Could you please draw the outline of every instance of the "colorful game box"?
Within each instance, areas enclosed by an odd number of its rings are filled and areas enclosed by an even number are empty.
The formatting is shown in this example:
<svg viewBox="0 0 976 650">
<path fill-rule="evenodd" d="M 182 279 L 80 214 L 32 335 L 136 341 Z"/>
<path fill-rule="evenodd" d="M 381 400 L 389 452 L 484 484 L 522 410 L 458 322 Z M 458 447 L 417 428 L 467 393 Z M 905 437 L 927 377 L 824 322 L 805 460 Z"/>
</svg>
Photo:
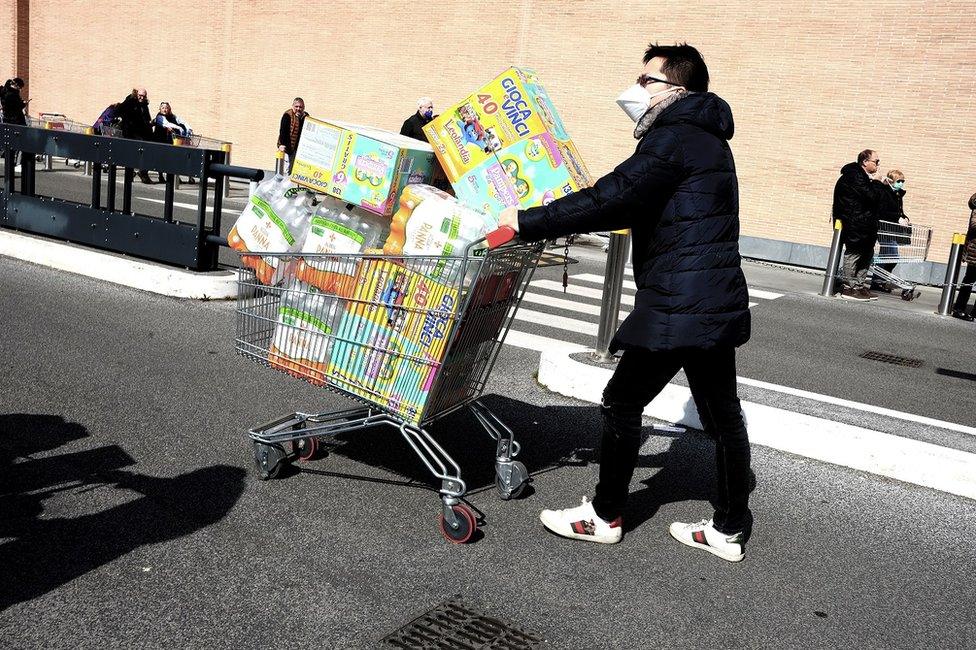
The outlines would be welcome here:
<svg viewBox="0 0 976 650">
<path fill-rule="evenodd" d="M 591 185 L 590 176 L 549 97 L 532 70 L 513 67 L 426 125 L 424 131 L 458 197 L 471 207 L 495 215 L 505 206 L 529 207 L 543 205 L 558 197 Z"/>
<path fill-rule="evenodd" d="M 391 216 L 396 207 L 398 196 L 403 187 L 410 183 L 431 183 L 436 161 L 432 149 L 424 142 L 382 130 L 334 121 L 323 121 L 308 117 L 305 121 L 290 179 L 295 183 L 332 196 L 382 216 Z"/>
<path fill-rule="evenodd" d="M 457 289 L 434 281 L 391 260 L 367 259 L 362 261 L 357 277 L 356 288 L 338 327 L 328 371 L 329 383 L 397 411 L 409 422 L 418 423 L 441 363 L 458 301 Z"/>
</svg>

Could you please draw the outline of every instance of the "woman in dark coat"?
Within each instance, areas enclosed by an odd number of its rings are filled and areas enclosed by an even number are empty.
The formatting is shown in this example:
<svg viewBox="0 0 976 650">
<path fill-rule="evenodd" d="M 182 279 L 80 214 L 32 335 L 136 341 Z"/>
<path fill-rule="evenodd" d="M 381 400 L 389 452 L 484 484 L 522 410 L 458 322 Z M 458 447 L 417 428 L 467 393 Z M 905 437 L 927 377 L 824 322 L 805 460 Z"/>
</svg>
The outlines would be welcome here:
<svg viewBox="0 0 976 650">
<path fill-rule="evenodd" d="M 976 193 L 969 200 L 968 205 L 971 211 L 966 238 L 963 260 L 967 265 L 966 272 L 961 281 L 962 286 L 959 287 L 958 294 L 952 312 L 952 316 L 968 321 L 976 321 L 976 305 L 968 309 L 968 303 L 973 291 L 973 284 L 976 280 Z"/>
</svg>

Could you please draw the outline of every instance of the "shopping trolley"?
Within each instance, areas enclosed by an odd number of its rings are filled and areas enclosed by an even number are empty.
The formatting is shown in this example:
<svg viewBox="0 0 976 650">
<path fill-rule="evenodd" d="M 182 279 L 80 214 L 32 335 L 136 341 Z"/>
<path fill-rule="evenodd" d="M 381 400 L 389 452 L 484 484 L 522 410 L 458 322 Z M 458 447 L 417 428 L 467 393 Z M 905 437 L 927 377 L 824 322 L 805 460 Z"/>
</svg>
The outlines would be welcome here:
<svg viewBox="0 0 976 650">
<path fill-rule="evenodd" d="M 878 236 L 871 271 L 874 277 L 874 282 L 883 286 L 889 291 L 894 288 L 900 289 L 902 299 L 910 301 L 917 297 L 916 285 L 896 275 L 892 272 L 896 264 L 910 264 L 925 262 L 932 238 L 932 228 L 915 224 L 905 224 L 883 221 L 879 221 Z"/>
<path fill-rule="evenodd" d="M 38 128 L 88 134 L 92 133 L 92 127 L 87 124 L 73 120 L 68 119 L 66 115 L 58 113 L 42 112 L 37 117 L 27 116 L 27 125 L 34 128 Z M 77 169 L 81 167 L 84 161 L 65 158 L 64 161 L 65 165 Z M 37 156 L 36 159 L 41 160 L 42 156 Z"/>
<path fill-rule="evenodd" d="M 217 139 L 200 136 L 191 133 L 186 135 L 173 135 L 172 140 L 172 144 L 179 146 L 199 148 L 211 150 L 220 150 L 229 143 Z"/>
<path fill-rule="evenodd" d="M 524 464 L 514 459 L 521 449 L 510 429 L 479 400 L 515 313 L 545 246 L 514 241 L 514 230 L 502 228 L 467 246 L 458 257 L 351 254 L 244 255 L 238 277 L 236 350 L 241 355 L 356 400 L 364 406 L 326 413 L 293 413 L 249 430 L 257 469 L 262 479 L 275 478 L 285 462 L 313 459 L 323 438 L 383 425 L 395 427 L 440 484 L 442 535 L 451 542 L 466 543 L 478 527 L 474 514 L 461 500 L 467 490 L 459 465 L 427 431 L 433 422 L 466 406 L 496 443 L 495 465 L 496 487 L 502 500 L 519 496 L 530 478 Z"/>
</svg>

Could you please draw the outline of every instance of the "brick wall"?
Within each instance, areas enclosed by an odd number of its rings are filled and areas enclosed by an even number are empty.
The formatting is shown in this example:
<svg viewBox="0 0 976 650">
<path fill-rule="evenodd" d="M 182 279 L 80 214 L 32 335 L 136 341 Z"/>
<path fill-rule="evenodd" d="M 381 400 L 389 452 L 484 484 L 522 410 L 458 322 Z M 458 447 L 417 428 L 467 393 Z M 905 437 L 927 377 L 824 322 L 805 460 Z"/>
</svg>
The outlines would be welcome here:
<svg viewBox="0 0 976 650">
<path fill-rule="evenodd" d="M 633 149 L 632 125 L 613 100 L 640 73 L 642 49 L 651 38 L 664 43 L 687 40 L 704 52 L 716 92 L 730 102 L 738 124 L 732 145 L 740 174 L 743 234 L 826 245 L 831 192 L 840 167 L 867 146 L 879 150 L 882 170 L 898 167 L 907 175 L 906 212 L 916 221 L 936 228 L 931 259 L 944 260 L 952 232 L 964 228 L 966 200 L 976 187 L 970 155 L 976 135 L 976 39 L 972 35 L 972 0 L 786 3 L 763 0 L 731 0 L 725 3 L 563 0 L 496 3 L 497 9 L 464 1 L 348 1 L 290 3 L 224 0 L 151 3 L 124 0 L 106 5 L 79 0 L 30 0 L 30 64 L 32 111 L 55 110 L 89 122 L 136 84 L 147 86 L 153 104 L 165 99 L 199 133 L 234 141 L 234 162 L 271 167 L 278 118 L 296 94 L 304 97 L 311 115 L 338 118 L 395 130 L 413 111 L 416 96 L 430 94 L 439 109 L 453 103 L 512 63 L 538 69 L 592 173 L 603 174 Z M 10 30 L 6 18 L 16 0 L 7 0 L 0 9 L 0 67 L 11 69 Z"/>
</svg>

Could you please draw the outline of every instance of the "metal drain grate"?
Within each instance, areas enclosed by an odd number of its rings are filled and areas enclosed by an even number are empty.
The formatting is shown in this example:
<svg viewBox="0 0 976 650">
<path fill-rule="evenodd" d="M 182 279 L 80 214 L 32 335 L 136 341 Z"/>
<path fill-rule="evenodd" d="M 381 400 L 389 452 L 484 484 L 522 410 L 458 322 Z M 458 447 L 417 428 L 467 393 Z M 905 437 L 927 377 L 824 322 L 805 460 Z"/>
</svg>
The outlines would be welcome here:
<svg viewBox="0 0 976 650">
<path fill-rule="evenodd" d="M 434 608 L 383 639 L 383 647 L 404 650 L 530 650 L 542 647 L 543 640 L 536 635 L 495 618 L 479 614 L 463 604 L 459 595 Z"/>
<path fill-rule="evenodd" d="M 890 364 L 908 367 L 917 368 L 923 365 L 923 360 L 894 355 L 875 351 L 867 351 L 858 356 L 866 359 L 878 361 Z"/>
</svg>

